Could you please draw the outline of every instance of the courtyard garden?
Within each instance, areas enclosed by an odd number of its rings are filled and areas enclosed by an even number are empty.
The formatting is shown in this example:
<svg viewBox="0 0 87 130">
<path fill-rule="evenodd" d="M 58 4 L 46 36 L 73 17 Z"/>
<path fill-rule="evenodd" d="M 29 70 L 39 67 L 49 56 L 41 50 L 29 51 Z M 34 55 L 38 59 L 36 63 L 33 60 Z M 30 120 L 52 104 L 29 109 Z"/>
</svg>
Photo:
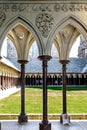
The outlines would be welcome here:
<svg viewBox="0 0 87 130">
<path fill-rule="evenodd" d="M 73 86 L 75 87 L 70 86 L 68 87 L 67 88 L 67 109 L 68 113 L 73 114 L 87 114 L 87 87 L 85 86 Z M 25 109 L 26 113 L 31 114 L 42 114 L 42 87 L 35 86 L 33 87 L 26 87 L 25 92 Z M 61 86 L 57 87 L 53 87 L 48 87 L 48 113 L 51 114 L 58 114 L 62 113 L 62 88 Z M 6 98 L 0 100 L 0 114 L 19 114 L 20 112 L 20 101 L 21 96 L 20 95 L 20 91 Z"/>
</svg>

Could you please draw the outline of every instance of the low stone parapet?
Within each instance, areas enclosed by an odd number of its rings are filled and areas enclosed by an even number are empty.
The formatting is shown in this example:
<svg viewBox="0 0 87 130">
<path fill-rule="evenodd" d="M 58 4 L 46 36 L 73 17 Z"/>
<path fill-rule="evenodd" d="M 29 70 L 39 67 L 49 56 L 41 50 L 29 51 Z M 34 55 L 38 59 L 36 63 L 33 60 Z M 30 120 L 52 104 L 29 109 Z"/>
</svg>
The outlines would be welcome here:
<svg viewBox="0 0 87 130">
<path fill-rule="evenodd" d="M 18 114 L 0 114 L 0 120 L 18 120 Z M 87 120 L 87 114 L 82 114 L 84 115 L 80 114 L 76 115 L 78 114 L 70 114 L 72 115 L 68 114 L 70 115 L 70 119 L 73 120 Z M 40 114 L 28 114 L 28 119 L 31 120 L 42 120 L 42 115 Z M 60 120 L 60 115 L 58 114 L 49 114 L 48 117 L 49 120 Z"/>
</svg>

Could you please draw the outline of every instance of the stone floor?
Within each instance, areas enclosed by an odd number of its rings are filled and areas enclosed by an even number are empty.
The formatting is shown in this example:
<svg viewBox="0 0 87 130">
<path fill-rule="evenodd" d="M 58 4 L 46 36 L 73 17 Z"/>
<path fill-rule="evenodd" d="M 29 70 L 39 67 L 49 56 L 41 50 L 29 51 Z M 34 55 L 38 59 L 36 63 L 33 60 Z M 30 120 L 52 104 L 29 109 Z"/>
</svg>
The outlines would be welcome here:
<svg viewBox="0 0 87 130">
<path fill-rule="evenodd" d="M 11 88 L 4 90 L 0 90 L 0 99 L 6 98 L 7 97 L 16 92 L 20 90 L 20 86 L 19 88 L 15 87 L 12 88 Z"/>
<path fill-rule="evenodd" d="M 11 121 L 3 120 L 5 121 L 1 121 L 1 130 L 39 130 L 39 123 L 42 121 L 29 120 L 28 123 L 27 123 L 23 125 L 19 125 L 17 121 L 13 121 L 12 119 Z M 50 121 L 51 123 L 51 130 L 87 130 L 87 121 L 85 120 L 75 120 L 71 121 L 71 122 L 69 126 L 65 126 L 59 123 L 61 122 L 58 121 Z"/>
</svg>

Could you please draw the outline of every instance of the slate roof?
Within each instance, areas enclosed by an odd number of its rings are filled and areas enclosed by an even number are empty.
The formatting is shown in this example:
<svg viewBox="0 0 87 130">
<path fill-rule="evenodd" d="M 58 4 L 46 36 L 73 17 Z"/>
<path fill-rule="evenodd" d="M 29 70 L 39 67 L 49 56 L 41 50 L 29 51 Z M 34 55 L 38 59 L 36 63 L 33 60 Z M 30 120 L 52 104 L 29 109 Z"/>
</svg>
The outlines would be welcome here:
<svg viewBox="0 0 87 130">
<path fill-rule="evenodd" d="M 67 73 L 82 73 L 87 72 L 87 58 L 70 58 L 70 61 L 67 65 Z M 30 58 L 29 57 L 29 61 L 26 65 L 25 68 L 25 72 L 28 73 L 42 73 L 42 62 L 36 58 L 34 57 Z M 58 57 L 53 57 L 48 63 L 48 73 L 61 73 L 62 71 L 62 66 L 59 62 L 59 61 Z M 16 59 L 12 58 L 8 59 L 4 57 L 0 60 L 0 61 L 5 64 L 6 64 L 11 67 L 15 69 L 20 70 L 20 65 L 17 61 Z"/>
<path fill-rule="evenodd" d="M 87 58 L 70 58 L 70 61 L 67 65 L 67 72 L 70 73 L 78 73 L 87 72 Z M 26 71 L 25 69 L 26 73 L 30 73 L 28 72 L 33 73 L 41 73 L 42 71 L 42 62 L 40 61 L 36 58 L 30 58 L 28 64 L 26 64 Z M 61 73 L 62 71 L 62 66 L 59 62 L 59 61 L 58 57 L 55 57 L 51 59 L 48 63 L 48 72 L 51 73 Z"/>
<path fill-rule="evenodd" d="M 67 66 L 67 72 L 71 72 L 78 73 L 87 72 L 87 71 L 83 71 L 87 63 L 87 58 L 70 58 L 70 61 L 68 65 Z"/>
<path fill-rule="evenodd" d="M 0 63 L 2 63 L 10 67 L 16 69 L 14 70 L 20 71 L 20 69 L 12 62 L 5 57 L 0 57 Z"/>
<path fill-rule="evenodd" d="M 17 58 L 7 58 L 9 62 L 11 62 L 16 68 L 20 70 L 20 65 L 17 61 Z"/>
</svg>

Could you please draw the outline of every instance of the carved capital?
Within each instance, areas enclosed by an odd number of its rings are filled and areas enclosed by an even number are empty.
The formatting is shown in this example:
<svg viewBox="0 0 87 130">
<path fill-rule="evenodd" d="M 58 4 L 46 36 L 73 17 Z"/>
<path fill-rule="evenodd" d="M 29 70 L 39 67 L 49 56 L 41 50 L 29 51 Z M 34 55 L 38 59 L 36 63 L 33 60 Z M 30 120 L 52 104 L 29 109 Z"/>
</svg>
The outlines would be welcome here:
<svg viewBox="0 0 87 130">
<path fill-rule="evenodd" d="M 43 56 L 39 56 L 38 59 L 42 61 L 49 61 L 52 57 L 48 55 L 41 55 Z"/>
<path fill-rule="evenodd" d="M 62 64 L 68 64 L 69 62 L 69 60 L 60 60 L 58 61 Z"/>
<path fill-rule="evenodd" d="M 25 64 L 29 61 L 25 60 L 18 60 L 18 63 L 23 64 Z"/>
</svg>

